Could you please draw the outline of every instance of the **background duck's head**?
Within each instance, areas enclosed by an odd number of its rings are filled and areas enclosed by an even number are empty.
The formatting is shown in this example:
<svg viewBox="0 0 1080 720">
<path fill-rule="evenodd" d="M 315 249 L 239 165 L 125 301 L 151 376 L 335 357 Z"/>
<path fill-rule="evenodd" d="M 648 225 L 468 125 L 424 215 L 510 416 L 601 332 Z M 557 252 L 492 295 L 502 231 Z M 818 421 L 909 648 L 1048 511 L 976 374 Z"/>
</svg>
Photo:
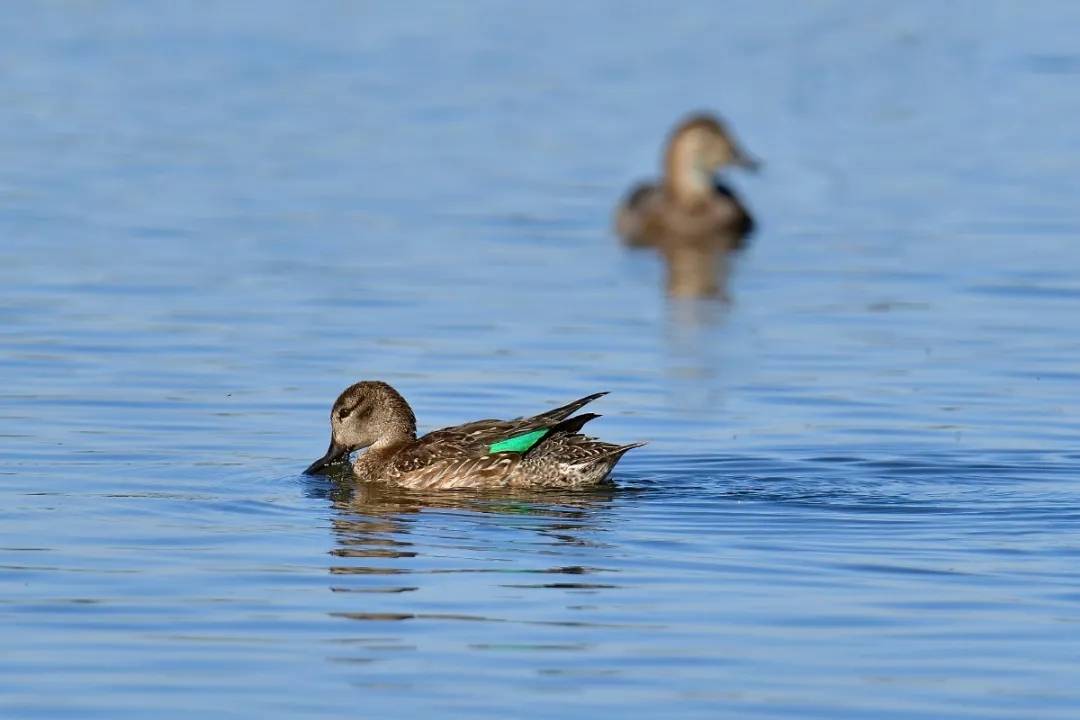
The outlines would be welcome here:
<svg viewBox="0 0 1080 720">
<path fill-rule="evenodd" d="M 696 114 L 687 118 L 674 129 L 668 143 L 665 160 L 666 180 L 672 188 L 678 191 L 705 193 L 710 192 L 713 185 L 713 175 L 726 165 L 735 165 L 750 170 L 757 170 L 760 162 L 743 150 L 720 120 L 710 114 Z"/>
<path fill-rule="evenodd" d="M 309 474 L 316 472 L 353 451 L 378 445 L 383 446 L 415 439 L 416 431 L 415 416 L 406 401 L 394 388 L 381 381 L 360 381 L 343 391 L 332 406 L 330 418 L 331 438 L 328 451 L 304 471 Z"/>
</svg>

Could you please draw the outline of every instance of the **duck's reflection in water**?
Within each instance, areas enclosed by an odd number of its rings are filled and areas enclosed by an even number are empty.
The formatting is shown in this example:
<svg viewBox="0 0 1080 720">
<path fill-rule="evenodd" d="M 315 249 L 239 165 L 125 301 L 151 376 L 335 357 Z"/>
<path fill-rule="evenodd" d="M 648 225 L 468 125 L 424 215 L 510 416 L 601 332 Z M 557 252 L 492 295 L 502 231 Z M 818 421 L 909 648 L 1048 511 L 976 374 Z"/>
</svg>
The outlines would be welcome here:
<svg viewBox="0 0 1080 720">
<path fill-rule="evenodd" d="M 586 592 L 618 587 L 587 576 L 610 572 L 580 560 L 602 554 L 605 546 L 601 539 L 616 490 L 612 485 L 587 492 L 469 491 L 418 492 L 386 485 L 354 483 L 346 479 L 334 482 L 327 494 L 334 512 L 330 522 L 335 540 L 329 572 L 336 578 L 330 589 L 336 593 L 356 593 L 366 599 L 348 603 L 352 608 L 332 613 L 336 616 L 357 620 L 464 620 L 537 624 L 574 625 L 580 621 L 511 617 L 491 612 L 489 601 L 493 593 L 520 593 L 527 588 Z M 417 592 L 415 601 L 401 596 Z"/>
<path fill-rule="evenodd" d="M 729 251 L 711 242 L 685 242 L 681 243 L 669 243 L 661 248 L 661 253 L 665 266 L 666 283 L 669 294 L 674 301 L 698 298 L 708 298 L 724 303 L 730 303 L 729 285 L 732 260 Z"/>
<path fill-rule="evenodd" d="M 731 315 L 732 307 L 728 304 L 713 300 L 673 300 L 668 304 L 665 328 L 666 372 L 667 388 L 672 405 L 680 412 L 694 414 L 711 414 L 721 403 L 720 393 L 723 386 L 721 382 L 730 350 L 725 342 L 724 327 Z"/>
</svg>

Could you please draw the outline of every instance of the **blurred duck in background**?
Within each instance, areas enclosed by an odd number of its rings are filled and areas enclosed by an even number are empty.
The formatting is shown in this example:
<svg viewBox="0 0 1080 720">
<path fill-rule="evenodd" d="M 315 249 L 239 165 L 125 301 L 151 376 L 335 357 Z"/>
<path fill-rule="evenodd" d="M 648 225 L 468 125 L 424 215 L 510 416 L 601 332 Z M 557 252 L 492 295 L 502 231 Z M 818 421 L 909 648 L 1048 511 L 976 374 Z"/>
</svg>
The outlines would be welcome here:
<svg viewBox="0 0 1080 720">
<path fill-rule="evenodd" d="M 640 183 L 629 192 L 616 211 L 615 229 L 627 247 L 656 247 L 664 257 L 667 267 L 667 290 L 670 295 L 680 297 L 724 296 L 729 253 L 745 246 L 746 237 L 754 230 L 754 220 L 732 189 L 718 179 L 716 173 L 729 164 L 756 171 L 760 163 L 741 148 L 720 120 L 709 114 L 694 114 L 680 123 L 670 135 L 664 157 L 664 174 L 659 183 Z"/>
</svg>

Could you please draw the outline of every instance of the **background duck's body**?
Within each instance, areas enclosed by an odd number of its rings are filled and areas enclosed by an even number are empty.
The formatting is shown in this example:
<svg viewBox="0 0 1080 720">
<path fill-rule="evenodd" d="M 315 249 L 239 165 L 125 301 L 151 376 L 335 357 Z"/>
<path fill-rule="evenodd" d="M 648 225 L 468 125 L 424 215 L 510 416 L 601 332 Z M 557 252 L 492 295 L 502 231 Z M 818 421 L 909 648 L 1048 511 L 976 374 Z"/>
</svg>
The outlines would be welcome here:
<svg viewBox="0 0 1080 720">
<path fill-rule="evenodd" d="M 724 251 L 735 251 L 745 247 L 747 237 L 753 232 L 755 225 L 753 218 L 736 193 L 728 185 L 717 179 L 712 182 L 711 195 L 699 202 L 685 205 L 678 202 L 662 184 L 641 183 L 634 187 L 617 209 L 616 220 L 616 231 L 626 245 L 632 247 L 659 247 L 703 241 Z"/>
<path fill-rule="evenodd" d="M 307 469 L 311 473 L 356 449 L 369 448 L 351 467 L 356 478 L 363 481 L 381 481 L 416 489 L 486 488 L 491 487 L 574 488 L 603 483 L 624 452 L 640 444 L 615 445 L 584 436 L 578 432 L 585 423 L 599 416 L 591 413 L 573 416 L 577 410 L 605 393 L 595 394 L 539 415 L 511 420 L 487 419 L 437 430 L 417 439 L 413 411 L 398 392 L 383 382 L 360 382 L 345 390 L 335 403 L 331 413 L 332 439 L 326 455 Z"/>
<path fill-rule="evenodd" d="M 713 176 L 724 165 L 736 164 L 753 170 L 758 164 L 741 150 L 721 123 L 709 115 L 698 115 L 687 119 L 674 130 L 666 148 L 663 177 L 659 183 L 640 183 L 631 190 L 616 210 L 615 229 L 626 245 L 632 247 L 655 247 L 664 255 L 667 266 L 667 287 L 669 294 L 677 296 L 713 295 L 721 292 L 726 269 L 726 254 L 744 247 L 746 238 L 754 229 L 754 220 L 733 189 Z"/>
</svg>

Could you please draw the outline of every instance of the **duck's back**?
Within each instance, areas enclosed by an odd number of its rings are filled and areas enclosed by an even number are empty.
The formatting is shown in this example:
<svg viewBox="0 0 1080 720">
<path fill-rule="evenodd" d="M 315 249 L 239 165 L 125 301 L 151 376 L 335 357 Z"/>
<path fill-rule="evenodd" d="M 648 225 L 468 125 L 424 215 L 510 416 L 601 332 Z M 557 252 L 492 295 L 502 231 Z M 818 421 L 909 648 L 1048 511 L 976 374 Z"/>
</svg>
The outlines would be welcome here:
<svg viewBox="0 0 1080 720">
<path fill-rule="evenodd" d="M 640 183 L 634 186 L 617 208 L 615 220 L 615 226 L 616 232 L 627 246 L 636 247 L 643 247 L 655 244 L 646 229 L 647 225 L 647 220 L 655 211 L 654 207 L 658 201 L 663 198 L 658 185 L 647 183 Z"/>
<path fill-rule="evenodd" d="M 707 200 L 694 207 L 683 207 L 661 186 L 653 184 L 642 184 L 635 186 L 618 208 L 616 215 L 616 232 L 627 246 L 636 247 L 662 246 L 673 243 L 694 243 L 707 242 L 728 250 L 744 248 L 746 236 L 754 229 L 753 219 L 736 194 L 726 185 L 718 181 L 714 185 L 715 192 Z"/>
<path fill-rule="evenodd" d="M 578 467 L 618 452 L 611 460 L 608 471 L 622 453 L 619 446 L 599 442 L 578 432 L 585 423 L 598 416 L 590 413 L 575 415 L 577 410 L 606 393 L 596 393 L 538 415 L 510 420 L 486 419 L 436 430 L 394 450 L 362 456 L 354 467 L 357 475 L 365 479 L 380 480 L 416 489 L 480 488 L 513 486 L 530 487 L 569 487 L 604 479 L 594 472 Z"/>
</svg>

